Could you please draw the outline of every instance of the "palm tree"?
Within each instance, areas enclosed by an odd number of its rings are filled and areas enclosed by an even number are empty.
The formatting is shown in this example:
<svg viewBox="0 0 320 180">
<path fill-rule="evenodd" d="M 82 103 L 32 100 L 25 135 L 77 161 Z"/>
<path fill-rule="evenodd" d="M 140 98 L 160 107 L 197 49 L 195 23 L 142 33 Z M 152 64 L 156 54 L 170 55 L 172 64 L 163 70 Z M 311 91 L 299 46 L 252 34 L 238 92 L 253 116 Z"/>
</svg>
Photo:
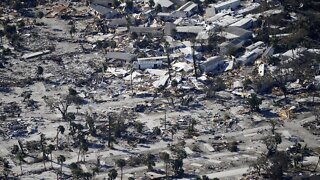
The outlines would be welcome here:
<svg viewBox="0 0 320 180">
<path fill-rule="evenodd" d="M 164 123 L 165 129 L 166 131 L 167 119 L 167 110 L 165 107 L 164 113 L 165 111 L 164 119 Z"/>
<path fill-rule="evenodd" d="M 21 172 L 21 176 L 23 174 L 22 165 L 23 160 L 24 162 L 24 154 L 23 153 L 19 151 L 16 155 L 16 157 L 19 161 L 20 168 Z"/>
<path fill-rule="evenodd" d="M 82 173 L 84 173 L 79 164 L 77 163 L 71 163 L 69 166 L 70 169 L 73 177 L 75 179 L 83 179 L 81 178 L 86 179 L 82 176 L 85 175 Z"/>
<path fill-rule="evenodd" d="M 197 123 L 197 121 L 196 120 L 192 118 L 190 121 L 189 127 L 190 126 L 192 132 L 194 132 L 194 127 Z"/>
<path fill-rule="evenodd" d="M 154 155 L 149 153 L 150 154 L 145 155 L 144 159 L 144 163 L 148 166 L 148 170 L 151 171 L 153 170 L 153 166 L 155 166 L 155 156 Z"/>
<path fill-rule="evenodd" d="M 270 120 L 269 123 L 271 127 L 271 130 L 272 134 L 275 134 L 275 128 L 277 124 L 278 126 L 278 121 L 274 120 Z"/>
<path fill-rule="evenodd" d="M 36 75 L 37 73 L 37 78 L 38 78 L 43 74 L 44 70 L 42 66 L 38 66 L 37 69 L 37 71 Z"/>
<path fill-rule="evenodd" d="M 128 31 L 130 31 L 130 27 L 132 23 L 131 18 L 128 14 L 126 17 L 126 24 Z"/>
<path fill-rule="evenodd" d="M 9 161 L 8 160 L 3 158 L 2 160 L 3 166 L 3 175 L 5 180 L 9 179 L 9 175 L 11 171 L 11 166 L 9 165 Z"/>
<path fill-rule="evenodd" d="M 149 7 L 153 7 L 155 4 L 154 0 L 149 0 L 148 5 L 149 3 Z"/>
<path fill-rule="evenodd" d="M 197 80 L 198 76 L 197 64 L 196 60 L 195 49 L 196 40 L 194 39 L 190 40 L 192 41 L 192 47 L 191 45 L 192 51 L 192 55 L 194 70 L 194 74 Z"/>
<path fill-rule="evenodd" d="M 76 27 L 74 23 L 73 22 L 70 28 L 69 32 L 72 38 L 73 38 L 73 34 L 76 33 Z"/>
<path fill-rule="evenodd" d="M 173 137 L 176 132 L 177 132 L 177 128 L 175 127 L 171 127 L 170 132 L 171 134 L 171 138 L 173 142 Z"/>
<path fill-rule="evenodd" d="M 168 73 L 170 81 L 172 77 L 171 74 L 171 70 L 172 66 L 171 65 L 171 61 L 169 53 L 169 50 L 170 46 L 168 42 L 167 43 L 166 41 L 164 46 L 167 58 L 168 68 Z"/>
<path fill-rule="evenodd" d="M 57 160 L 60 165 L 60 173 L 62 173 L 62 168 L 63 162 L 67 161 L 66 160 L 65 156 L 61 155 L 60 154 L 57 158 Z"/>
<path fill-rule="evenodd" d="M 170 155 L 168 153 L 164 152 L 160 152 L 159 156 L 162 161 L 163 159 L 163 161 L 165 164 L 165 168 L 166 180 L 168 177 L 168 164 L 170 161 Z"/>
<path fill-rule="evenodd" d="M 109 176 L 108 180 L 115 180 L 118 174 L 116 170 L 115 169 L 111 169 L 108 173 L 108 178 Z"/>
<path fill-rule="evenodd" d="M 92 136 L 96 136 L 96 131 L 95 122 L 96 116 L 92 115 L 94 116 L 86 115 L 86 124 L 89 128 L 89 131 Z"/>
<path fill-rule="evenodd" d="M 50 154 L 51 166 L 52 167 L 53 167 L 52 158 L 52 153 L 55 148 L 56 147 L 52 144 L 49 144 L 46 151 L 48 151 L 46 152 Z"/>
<path fill-rule="evenodd" d="M 221 37 L 224 30 L 224 27 L 220 26 L 218 26 L 218 28 L 217 32 L 220 32 L 220 35 Z"/>
<path fill-rule="evenodd" d="M 59 140 L 59 136 L 58 138 L 59 133 L 64 134 L 65 130 L 64 126 L 60 125 L 57 127 L 56 142 L 56 147 L 58 150 Z"/>
<path fill-rule="evenodd" d="M 87 143 L 83 143 L 81 144 L 82 148 L 81 146 L 82 151 L 81 149 L 82 154 L 83 162 L 85 162 L 85 155 L 89 149 L 88 148 L 88 144 Z"/>
<path fill-rule="evenodd" d="M 46 164 L 45 166 L 46 156 L 45 139 L 45 135 L 43 134 L 42 134 L 40 136 L 40 141 L 41 149 L 43 156 L 44 169 L 46 170 Z"/>
<path fill-rule="evenodd" d="M 131 91 L 132 97 L 134 95 L 133 82 L 133 71 L 134 73 L 133 65 L 131 65 L 130 69 L 131 67 L 130 72 L 130 83 Z"/>
<path fill-rule="evenodd" d="M 100 164 L 101 155 L 98 155 L 97 157 L 95 166 L 92 168 L 92 175 L 94 178 L 95 174 L 98 174 L 99 173 L 101 169 L 100 168 L 101 162 Z"/>
<path fill-rule="evenodd" d="M 126 166 L 126 161 L 123 159 L 119 159 L 115 162 L 116 164 L 121 170 L 121 174 L 120 179 L 122 180 L 123 176 L 123 167 Z"/>
<path fill-rule="evenodd" d="M 2 44 L 2 38 L 3 38 L 5 34 L 3 30 L 0 30 L 0 41 Z"/>
<path fill-rule="evenodd" d="M 112 137 L 113 139 L 112 134 L 112 127 L 115 120 L 115 114 L 109 114 L 108 117 L 108 147 L 111 148 L 112 146 Z"/>
<path fill-rule="evenodd" d="M 81 124 L 77 124 L 76 127 L 78 129 L 77 131 L 78 133 L 77 137 L 79 144 L 78 160 L 77 161 L 79 162 L 80 155 L 82 155 L 82 159 L 83 157 L 85 162 L 84 154 L 85 156 L 85 154 L 88 150 L 88 142 L 86 138 L 86 134 L 82 132 L 83 128 L 84 128 Z"/>
</svg>

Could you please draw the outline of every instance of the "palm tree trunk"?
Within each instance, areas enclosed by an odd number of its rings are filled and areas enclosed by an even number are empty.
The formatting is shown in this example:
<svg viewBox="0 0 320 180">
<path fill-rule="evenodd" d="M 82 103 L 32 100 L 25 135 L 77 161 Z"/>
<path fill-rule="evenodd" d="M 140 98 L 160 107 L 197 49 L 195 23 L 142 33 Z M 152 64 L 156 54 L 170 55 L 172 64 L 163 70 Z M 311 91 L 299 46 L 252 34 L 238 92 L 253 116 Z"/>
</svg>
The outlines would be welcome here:
<svg viewBox="0 0 320 180">
<path fill-rule="evenodd" d="M 52 156 L 52 152 L 50 153 L 51 163 L 51 167 L 53 168 Z"/>
<path fill-rule="evenodd" d="M 287 94 L 288 93 L 284 92 L 285 103 L 288 103 L 287 98 Z"/>
<path fill-rule="evenodd" d="M 123 179 L 123 168 L 121 166 L 121 180 Z"/>
<path fill-rule="evenodd" d="M 20 164 L 21 176 L 23 174 L 22 165 L 22 163 L 20 159 Z"/>
<path fill-rule="evenodd" d="M 167 112 L 165 108 L 165 112 L 164 123 L 165 129 L 166 131 L 166 127 L 167 123 L 166 121 L 167 117 L 167 113 L 166 115 Z"/>
<path fill-rule="evenodd" d="M 43 159 L 44 169 L 46 170 L 45 157 Z"/>
<path fill-rule="evenodd" d="M 59 130 L 57 130 L 56 141 L 56 149 L 58 149 L 59 139 L 58 138 Z"/>
<path fill-rule="evenodd" d="M 132 95 L 133 97 L 133 90 L 134 92 L 133 87 L 133 76 L 132 78 L 133 71 L 131 69 L 131 73 L 130 82 L 131 89 L 132 93 L 131 91 Z"/>
<path fill-rule="evenodd" d="M 320 161 L 320 155 L 319 158 L 314 170 L 315 171 L 316 171 L 319 165 Z"/>
<path fill-rule="evenodd" d="M 108 128 L 108 148 L 111 148 L 111 118 L 110 120 L 111 117 L 108 118 L 109 122 L 107 123 L 109 123 Z"/>
<path fill-rule="evenodd" d="M 166 179 L 168 179 L 168 166 L 166 162 L 165 164 L 165 171 Z"/>
<path fill-rule="evenodd" d="M 81 148 L 79 146 L 78 159 L 77 157 L 77 162 L 79 162 L 80 155 L 81 151 Z"/>
</svg>

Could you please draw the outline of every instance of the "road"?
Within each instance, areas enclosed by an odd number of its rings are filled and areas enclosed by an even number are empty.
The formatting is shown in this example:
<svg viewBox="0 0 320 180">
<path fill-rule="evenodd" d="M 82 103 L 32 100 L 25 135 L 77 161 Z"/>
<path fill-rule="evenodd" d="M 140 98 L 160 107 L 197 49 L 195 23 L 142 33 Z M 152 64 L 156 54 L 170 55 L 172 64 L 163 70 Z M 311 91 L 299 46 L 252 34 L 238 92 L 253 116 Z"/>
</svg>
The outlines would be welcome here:
<svg viewBox="0 0 320 180">
<path fill-rule="evenodd" d="M 223 178 L 230 177 L 243 176 L 241 175 L 248 172 L 246 171 L 250 168 L 248 167 L 244 167 L 240 168 L 231 170 L 227 170 L 225 171 L 219 172 L 208 174 L 207 175 L 210 179 L 217 178 Z"/>
</svg>

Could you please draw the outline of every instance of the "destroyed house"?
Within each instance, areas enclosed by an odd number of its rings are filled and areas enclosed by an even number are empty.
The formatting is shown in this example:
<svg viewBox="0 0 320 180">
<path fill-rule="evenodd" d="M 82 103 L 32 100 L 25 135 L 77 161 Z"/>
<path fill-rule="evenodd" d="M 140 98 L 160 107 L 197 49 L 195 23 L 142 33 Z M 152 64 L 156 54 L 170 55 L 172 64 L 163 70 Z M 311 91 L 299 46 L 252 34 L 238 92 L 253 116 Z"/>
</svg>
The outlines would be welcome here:
<svg viewBox="0 0 320 180">
<path fill-rule="evenodd" d="M 167 11 L 171 9 L 173 9 L 173 3 L 169 0 L 156 0 L 154 1 L 156 5 L 160 5 L 162 7 L 162 11 Z"/>
<path fill-rule="evenodd" d="M 121 63 L 121 65 L 127 64 L 136 60 L 137 60 L 137 55 L 123 52 L 108 52 L 106 55 L 106 59 L 109 60 L 113 60 L 117 61 Z"/>
<path fill-rule="evenodd" d="M 110 21 L 108 23 L 108 27 L 113 28 L 121 27 L 125 27 L 127 25 L 127 21 L 126 18 L 116 18 L 114 19 L 110 19 Z"/>
<path fill-rule="evenodd" d="M 157 57 L 153 57 L 139 58 L 138 59 L 135 63 L 134 61 L 134 65 L 136 69 L 142 69 L 140 70 L 147 69 L 152 69 L 161 68 L 163 64 L 163 61 L 167 59 L 167 57 L 165 56 L 161 56 Z"/>
<path fill-rule="evenodd" d="M 272 56 L 274 52 L 274 48 L 275 47 L 271 46 L 269 47 L 265 50 L 265 51 L 262 56 L 263 59 L 267 59 L 271 56 Z"/>
<path fill-rule="evenodd" d="M 105 18 L 108 19 L 115 17 L 120 14 L 115 10 L 111 8 L 106 7 L 98 4 L 91 4 L 90 7 L 93 11 L 93 15 L 101 19 Z"/>
<path fill-rule="evenodd" d="M 55 6 L 51 9 L 52 10 L 48 12 L 46 16 L 48 18 L 53 18 L 57 16 L 57 15 L 61 15 L 61 13 L 67 10 L 67 7 L 63 5 L 57 5 Z"/>
<path fill-rule="evenodd" d="M 156 35 L 162 35 L 163 33 L 163 31 L 161 27 L 140 27 L 130 26 L 129 32 L 130 31 L 132 33 L 134 32 L 141 35 L 149 34 Z"/>
<path fill-rule="evenodd" d="M 175 11 L 173 12 L 169 13 L 161 12 L 160 12 L 156 15 L 161 19 L 162 19 L 166 21 L 173 21 L 178 18 L 182 18 L 187 17 L 187 13 L 179 11 Z"/>
<path fill-rule="evenodd" d="M 91 0 L 90 2 L 91 4 L 95 4 L 100 5 L 106 7 L 112 7 L 114 0 Z"/>
<path fill-rule="evenodd" d="M 224 59 L 220 56 L 213 56 L 215 57 L 211 57 L 206 60 L 208 61 L 206 61 L 200 65 L 201 72 L 202 71 L 206 73 L 213 72 L 216 70 L 220 70 L 223 67 L 224 63 Z"/>
<path fill-rule="evenodd" d="M 223 54 L 227 54 L 230 49 L 238 49 L 246 42 L 243 40 L 239 39 L 235 39 L 229 42 L 225 42 L 219 45 L 220 53 Z"/>
<path fill-rule="evenodd" d="M 197 34 L 205 30 L 205 28 L 201 26 L 177 26 L 176 28 L 176 32 L 179 33 L 188 33 Z"/>
<path fill-rule="evenodd" d="M 209 43 L 209 41 L 210 35 L 208 31 L 203 31 L 199 32 L 196 38 L 196 40 L 197 40 L 201 41 L 204 45 L 208 45 Z"/>
<path fill-rule="evenodd" d="M 257 48 L 252 51 L 246 53 L 242 56 L 239 59 L 238 57 L 238 61 L 242 62 L 243 64 L 248 65 L 253 64 L 256 59 L 261 55 L 262 55 L 265 49 L 260 47 L 258 48 Z"/>
<path fill-rule="evenodd" d="M 244 18 L 240 20 L 230 25 L 230 26 L 237 27 L 245 29 L 248 29 L 253 27 L 253 20 L 250 18 Z"/>
<path fill-rule="evenodd" d="M 181 6 L 185 4 L 185 3 L 189 1 L 185 0 L 171 0 L 175 5 L 180 7 Z"/>
<path fill-rule="evenodd" d="M 225 32 L 232 34 L 243 40 L 246 40 L 251 38 L 252 36 L 252 32 L 238 27 L 229 26 L 231 27 L 226 28 Z"/>
<path fill-rule="evenodd" d="M 251 51 L 259 47 L 262 47 L 264 44 L 264 42 L 260 41 L 257 42 L 251 45 L 246 47 L 247 52 L 248 51 Z"/>
</svg>

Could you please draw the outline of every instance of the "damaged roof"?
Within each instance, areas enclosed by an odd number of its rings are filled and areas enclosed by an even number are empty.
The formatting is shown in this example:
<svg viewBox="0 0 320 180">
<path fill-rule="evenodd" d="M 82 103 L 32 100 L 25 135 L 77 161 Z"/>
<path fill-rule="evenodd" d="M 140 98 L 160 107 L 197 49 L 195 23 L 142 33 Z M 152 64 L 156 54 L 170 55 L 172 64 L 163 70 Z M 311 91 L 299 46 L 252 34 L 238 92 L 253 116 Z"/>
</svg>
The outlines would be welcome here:
<svg viewBox="0 0 320 180">
<path fill-rule="evenodd" d="M 169 0 L 155 0 L 155 2 L 154 0 L 155 4 L 158 4 L 162 6 L 160 7 L 164 7 L 167 8 L 173 5 L 173 3 Z"/>
<path fill-rule="evenodd" d="M 114 14 L 118 14 L 119 13 L 115 10 L 111 8 L 105 7 L 101 5 L 97 4 L 90 4 L 90 7 L 99 13 L 99 14 L 104 15 L 110 13 Z"/>
<path fill-rule="evenodd" d="M 121 60 L 132 61 L 137 58 L 137 55 L 123 52 L 109 52 L 106 54 L 106 58 L 111 59 L 116 59 Z"/>
</svg>

